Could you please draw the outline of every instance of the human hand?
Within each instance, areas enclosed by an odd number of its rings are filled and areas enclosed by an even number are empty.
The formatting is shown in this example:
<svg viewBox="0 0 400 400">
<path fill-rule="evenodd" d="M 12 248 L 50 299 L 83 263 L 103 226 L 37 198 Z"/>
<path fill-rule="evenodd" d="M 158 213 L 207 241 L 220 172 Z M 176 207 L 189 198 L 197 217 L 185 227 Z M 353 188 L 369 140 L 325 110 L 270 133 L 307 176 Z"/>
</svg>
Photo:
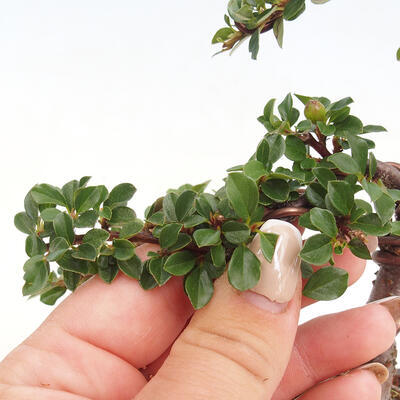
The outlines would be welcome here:
<svg viewBox="0 0 400 400">
<path fill-rule="evenodd" d="M 127 399 L 147 400 L 178 399 L 259 399 L 288 400 L 306 391 L 302 400 L 360 399 L 376 400 L 380 399 L 380 385 L 375 375 L 368 370 L 358 370 L 319 384 L 319 382 L 365 363 L 388 348 L 394 339 L 396 327 L 393 317 L 382 304 L 373 304 L 340 313 L 318 318 L 303 325 L 297 330 L 299 308 L 310 303 L 310 299 L 301 298 L 300 278 L 293 298 L 285 307 L 279 307 L 258 295 L 237 293 L 228 283 L 225 276 L 215 282 L 215 293 L 209 305 L 193 314 L 193 310 L 183 291 L 181 278 L 173 278 L 164 286 L 148 292 L 142 290 L 136 281 L 120 274 L 110 286 L 96 277 L 86 283 L 60 305 L 35 332 L 11 353 L 0 365 L 0 400 L 36 399 L 40 400 Z M 347 252 L 336 260 L 338 264 L 349 272 L 350 283 L 356 281 L 364 269 L 366 263 Z M 137 248 L 137 253 L 142 259 L 150 251 L 158 250 L 156 246 L 146 245 Z M 146 377 L 155 376 L 148 382 Z"/>
</svg>

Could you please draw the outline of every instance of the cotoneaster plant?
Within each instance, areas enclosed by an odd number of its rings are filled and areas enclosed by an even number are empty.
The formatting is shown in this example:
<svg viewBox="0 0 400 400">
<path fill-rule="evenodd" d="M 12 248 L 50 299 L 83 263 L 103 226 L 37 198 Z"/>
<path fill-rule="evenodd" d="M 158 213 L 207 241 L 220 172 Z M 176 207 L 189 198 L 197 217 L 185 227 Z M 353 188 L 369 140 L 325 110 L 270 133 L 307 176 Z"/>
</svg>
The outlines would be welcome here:
<svg viewBox="0 0 400 400">
<path fill-rule="evenodd" d="M 352 99 L 348 97 L 332 102 L 325 97 L 294 96 L 302 103 L 304 119 L 293 105 L 293 96 L 288 94 L 275 110 L 275 99 L 270 100 L 258 120 L 267 131 L 248 161 L 229 169 L 222 188 L 212 193 L 205 193 L 209 181 L 196 185 L 185 184 L 176 189 L 171 189 L 147 208 L 143 220 L 127 204 L 137 190 L 131 183 L 123 183 L 108 191 L 104 185 L 90 186 L 88 177 L 70 181 L 60 188 L 47 184 L 37 184 L 27 194 L 24 202 L 25 210 L 15 216 L 15 226 L 26 235 L 25 249 L 29 258 L 24 265 L 23 295 L 31 297 L 39 296 L 43 303 L 53 305 L 68 290 L 72 291 L 96 274 L 106 283 L 111 283 L 120 271 L 138 282 L 145 291 L 163 285 L 173 276 L 182 276 L 185 291 L 195 309 L 203 308 L 213 298 L 213 281 L 227 271 L 230 284 L 239 291 L 255 288 L 260 278 L 261 263 L 271 262 L 278 239 L 276 234 L 262 232 L 261 227 L 267 221 L 273 219 L 286 220 L 311 232 L 300 253 L 303 278 L 307 281 L 302 294 L 316 300 L 331 300 L 340 297 L 348 287 L 348 273 L 334 263 L 334 254 L 340 254 L 347 248 L 358 258 L 372 259 L 380 266 L 369 301 L 400 294 L 400 164 L 378 161 L 371 150 L 376 146 L 366 134 L 384 132 L 384 127 L 377 125 L 364 125 L 359 118 L 350 114 Z M 285 21 L 293 21 L 305 11 L 305 0 L 228 0 L 228 14 L 223 17 L 227 26 L 218 30 L 212 40 L 213 44 L 222 44 L 222 52 L 234 50 L 248 38 L 251 57 L 257 59 L 261 34 L 272 30 L 282 48 Z M 388 366 L 390 377 L 383 385 L 382 400 L 400 398 L 399 377 L 395 370 L 396 349 L 394 345 L 375 360 Z M 143 262 L 135 255 L 135 248 L 144 243 L 156 243 L 161 250 L 148 253 L 149 259 Z M 379 249 L 371 255 L 366 243 L 371 235 L 379 238 Z M 259 234 L 262 256 L 257 257 L 252 251 L 252 240 Z M 329 0 L 310 0 L 317 5 Z M 400 48 L 396 56 L 400 61 Z"/>
<path fill-rule="evenodd" d="M 138 281 L 145 291 L 163 285 L 173 276 L 184 276 L 184 288 L 194 308 L 199 309 L 209 302 L 213 294 L 213 281 L 227 269 L 231 285 L 241 291 L 255 287 L 260 277 L 260 261 L 247 246 L 256 234 L 260 235 L 262 252 L 267 261 L 271 261 L 278 235 L 260 232 L 259 227 L 269 219 L 298 220 L 298 224 L 314 233 L 305 243 L 301 252 L 303 277 L 308 279 L 303 294 L 315 300 L 331 300 L 343 295 L 348 283 L 347 273 L 333 262 L 333 254 L 341 254 L 347 246 L 358 258 L 371 259 L 366 243 L 368 235 L 380 236 L 400 234 L 400 222 L 391 221 L 397 203 L 400 199 L 400 192 L 391 181 L 398 176 L 395 167 L 377 161 L 371 150 L 375 144 L 363 134 L 384 131 L 382 126 L 366 125 L 350 113 L 351 97 L 332 102 L 324 97 L 295 96 L 303 103 L 306 118 L 299 121 L 300 111 L 294 107 L 292 95 L 288 94 L 278 106 L 279 117 L 274 112 L 274 100 L 269 100 L 258 120 L 268 130 L 247 163 L 230 168 L 223 187 L 214 193 L 205 193 L 208 182 L 197 185 L 186 184 L 157 199 L 146 211 L 144 220 L 139 219 L 134 210 L 127 205 L 137 189 L 131 184 L 123 183 L 108 191 L 105 186 L 88 186 L 89 177 L 71 181 L 60 188 L 47 184 L 34 185 L 25 198 L 25 211 L 15 215 L 15 226 L 27 235 L 25 249 L 29 259 L 25 262 L 23 294 L 27 296 L 40 296 L 41 301 L 51 305 L 68 290 L 74 291 L 78 286 L 97 273 L 106 283 L 111 283 L 119 271 Z M 150 258 L 143 263 L 135 254 L 135 247 L 144 243 L 158 243 L 161 250 L 149 253 Z M 314 272 L 311 265 L 328 265 Z M 289 168 L 282 166 L 282 161 L 291 163 Z"/>
</svg>

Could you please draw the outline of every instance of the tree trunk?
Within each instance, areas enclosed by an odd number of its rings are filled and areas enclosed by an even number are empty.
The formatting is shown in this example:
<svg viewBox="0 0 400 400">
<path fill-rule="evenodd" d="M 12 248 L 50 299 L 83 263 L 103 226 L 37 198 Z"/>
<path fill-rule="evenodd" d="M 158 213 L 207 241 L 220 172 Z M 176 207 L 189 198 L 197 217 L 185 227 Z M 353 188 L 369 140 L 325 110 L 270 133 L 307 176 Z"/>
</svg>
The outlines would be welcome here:
<svg viewBox="0 0 400 400">
<path fill-rule="evenodd" d="M 396 245 L 400 238 L 396 237 L 385 237 L 380 239 L 380 246 L 381 250 L 377 251 L 373 254 L 373 259 L 380 267 L 375 280 L 372 292 L 368 301 L 370 302 L 394 295 L 400 296 L 400 256 L 394 254 L 400 250 Z M 397 357 L 396 343 L 392 343 L 394 344 L 385 352 L 372 360 L 383 364 L 388 368 L 390 376 L 388 380 L 383 384 L 381 400 L 390 400 L 399 399 L 396 393 L 392 391 L 393 378 L 396 376 L 396 355 Z"/>
</svg>

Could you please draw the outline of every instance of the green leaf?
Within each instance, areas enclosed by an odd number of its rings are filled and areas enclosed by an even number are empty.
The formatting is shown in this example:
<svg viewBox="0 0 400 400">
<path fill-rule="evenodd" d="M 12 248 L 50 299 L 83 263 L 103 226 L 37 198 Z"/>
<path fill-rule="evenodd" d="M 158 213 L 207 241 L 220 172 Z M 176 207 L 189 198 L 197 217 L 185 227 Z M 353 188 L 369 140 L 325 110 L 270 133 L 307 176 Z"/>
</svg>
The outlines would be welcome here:
<svg viewBox="0 0 400 400">
<path fill-rule="evenodd" d="M 225 253 L 225 249 L 221 244 L 216 246 L 211 247 L 210 252 L 211 258 L 214 265 L 218 267 L 225 267 L 226 262 Z"/>
<path fill-rule="evenodd" d="M 25 197 L 24 200 L 24 207 L 27 215 L 35 221 L 38 216 L 38 206 L 34 200 L 32 195 L 30 190 Z"/>
<path fill-rule="evenodd" d="M 269 146 L 269 162 L 272 164 L 279 160 L 281 158 L 285 151 L 285 142 L 282 136 L 278 134 L 269 134 L 265 136 Z"/>
<path fill-rule="evenodd" d="M 258 234 L 260 238 L 260 243 L 262 252 L 266 260 L 271 263 L 273 258 L 276 246 L 279 236 L 279 235 L 271 233 L 267 233 L 259 231 Z"/>
<path fill-rule="evenodd" d="M 393 235 L 400 236 L 400 221 L 393 221 L 395 222 L 391 222 L 391 232 Z"/>
<path fill-rule="evenodd" d="M 143 271 L 143 264 L 139 257 L 136 255 L 132 255 L 134 256 L 127 260 L 117 260 L 117 263 L 119 268 L 123 273 L 129 277 L 139 280 L 141 275 Z"/>
<path fill-rule="evenodd" d="M 34 186 L 31 190 L 32 197 L 37 204 L 44 204 L 48 203 L 61 205 L 66 207 L 67 203 L 60 189 L 54 186 L 46 184 L 40 184 Z"/>
<path fill-rule="evenodd" d="M 387 189 L 387 194 L 395 201 L 400 201 L 400 190 L 396 189 Z"/>
<path fill-rule="evenodd" d="M 62 212 L 56 208 L 52 207 L 49 208 L 45 208 L 45 209 L 41 211 L 40 215 L 44 222 L 53 222 L 53 221 L 58 214 Z"/>
<path fill-rule="evenodd" d="M 373 182 L 367 182 L 365 178 L 361 181 L 361 184 L 364 189 L 368 194 L 370 197 L 371 201 L 375 202 L 380 197 L 382 196 L 383 192 L 381 187 L 375 183 Z"/>
<path fill-rule="evenodd" d="M 64 282 L 68 290 L 74 291 L 78 285 L 80 281 L 81 277 L 81 275 L 77 273 L 65 270 L 63 270 L 63 276 Z"/>
<path fill-rule="evenodd" d="M 363 210 L 367 213 L 371 213 L 373 212 L 372 207 L 369 203 L 363 200 L 359 199 L 355 199 L 355 205 Z"/>
<path fill-rule="evenodd" d="M 307 150 L 306 152 L 306 147 L 303 141 L 297 137 L 293 135 L 291 135 L 286 137 L 286 145 L 285 156 L 289 159 L 293 161 L 301 161 L 306 158 Z"/>
<path fill-rule="evenodd" d="M 231 285 L 240 291 L 244 291 L 250 289 L 256 285 L 259 281 L 261 272 L 260 261 L 253 252 L 244 246 L 238 246 L 233 253 L 228 268 L 228 278 Z"/>
<path fill-rule="evenodd" d="M 134 236 L 138 233 L 141 232 L 144 226 L 144 222 L 139 219 L 136 218 L 136 219 L 122 226 L 122 227 L 119 233 L 119 238 L 124 239 L 128 239 Z"/>
<path fill-rule="evenodd" d="M 260 33 L 259 29 L 256 29 L 252 34 L 250 38 L 249 45 L 249 51 L 251 54 L 251 58 L 256 61 L 259 50 L 259 41 Z"/>
<path fill-rule="evenodd" d="M 232 173 L 228 175 L 226 186 L 226 190 L 228 198 L 233 208 L 239 217 L 244 219 L 248 219 L 254 211 L 257 205 L 259 196 L 257 185 L 253 180 L 242 173 Z"/>
<path fill-rule="evenodd" d="M 306 105 L 310 100 L 314 99 L 314 97 L 306 96 L 298 94 L 293 94 L 304 104 L 302 105 Z"/>
<path fill-rule="evenodd" d="M 291 111 L 293 107 L 293 101 L 292 97 L 290 93 L 288 93 L 282 102 L 278 106 L 278 110 L 281 117 L 283 121 L 285 120 L 289 120 L 289 116 Z"/>
<path fill-rule="evenodd" d="M 163 225 L 165 221 L 164 214 L 164 212 L 162 211 L 158 211 L 154 213 L 151 216 L 147 217 L 147 221 L 148 221 L 153 224 L 158 225 Z"/>
<path fill-rule="evenodd" d="M 185 247 L 190 243 L 192 242 L 192 240 L 191 236 L 185 233 L 180 233 L 179 232 L 177 241 L 173 245 L 168 248 L 169 252 L 172 252 L 183 249 Z"/>
<path fill-rule="evenodd" d="M 222 226 L 222 231 L 226 239 L 230 242 L 234 244 L 239 244 L 247 241 L 250 236 L 250 229 L 246 224 L 235 221 L 227 221 Z"/>
<path fill-rule="evenodd" d="M 263 164 L 259 161 L 255 160 L 251 160 L 245 164 L 243 170 L 245 174 L 256 181 L 262 176 L 266 175 L 266 171 Z"/>
<path fill-rule="evenodd" d="M 320 184 L 316 183 L 311 183 L 307 188 L 305 194 L 308 201 L 313 205 L 317 207 L 324 208 L 325 206 L 325 199 L 327 192 L 324 187 Z"/>
<path fill-rule="evenodd" d="M 24 233 L 29 234 L 34 233 L 36 225 L 33 219 L 28 216 L 26 212 L 21 212 L 17 214 L 16 214 L 14 218 L 14 224 L 18 230 L 19 230 Z"/>
<path fill-rule="evenodd" d="M 298 221 L 299 225 L 305 228 L 318 231 L 319 229 L 312 224 L 311 220 L 311 216 L 310 212 L 306 212 L 300 216 Z"/>
<path fill-rule="evenodd" d="M 172 275 L 177 276 L 181 276 L 187 274 L 191 270 L 192 270 L 195 264 L 196 258 L 192 252 L 184 250 L 173 254 L 169 256 L 164 265 L 164 269 Z"/>
<path fill-rule="evenodd" d="M 185 191 L 181 193 L 177 199 L 175 206 L 175 211 L 178 221 L 182 221 L 189 213 L 189 212 L 194 206 L 194 199 L 196 196 L 196 192 L 191 190 L 185 190 Z"/>
<path fill-rule="evenodd" d="M 90 244 L 96 248 L 100 248 L 109 237 L 109 233 L 105 230 L 101 229 L 90 229 L 84 236 L 82 240 L 83 244 L 84 243 Z"/>
<path fill-rule="evenodd" d="M 77 259 L 91 261 L 95 261 L 95 260 L 97 256 L 97 252 L 95 247 L 88 243 L 82 243 L 77 249 L 77 250 L 72 253 L 72 257 Z"/>
<path fill-rule="evenodd" d="M 380 218 L 377 214 L 372 213 L 363 216 L 358 219 L 357 222 L 350 225 L 350 229 L 359 230 L 363 231 L 366 235 L 380 236 L 384 236 L 390 232 L 390 224 L 383 225 Z"/>
<path fill-rule="evenodd" d="M 322 265 L 326 263 L 331 259 L 332 255 L 332 247 L 331 238 L 323 234 L 318 234 L 313 236 L 312 236 L 306 241 L 304 246 L 300 254 L 302 259 L 305 261 L 315 265 Z"/>
<path fill-rule="evenodd" d="M 330 169 L 322 167 L 316 167 L 318 168 L 313 168 L 312 173 L 313 171 L 314 176 L 318 179 L 319 183 L 326 189 L 327 189 L 328 183 L 330 181 L 337 180 L 336 176 Z"/>
<path fill-rule="evenodd" d="M 336 131 L 334 135 L 346 138 L 350 135 L 355 135 L 359 134 L 363 132 L 363 124 L 357 117 L 350 115 L 340 122 L 335 122 Z"/>
<path fill-rule="evenodd" d="M 219 230 L 209 229 L 199 229 L 195 231 L 194 230 L 193 237 L 195 242 L 198 247 L 212 246 L 220 243 L 220 232 Z"/>
<path fill-rule="evenodd" d="M 61 190 L 64 197 L 66 201 L 68 210 L 71 211 L 74 207 L 75 209 L 74 202 L 74 195 L 77 190 L 78 190 L 79 186 L 79 182 L 76 180 L 72 180 L 64 185 Z"/>
<path fill-rule="evenodd" d="M 316 167 L 317 163 L 313 158 L 305 158 L 305 159 L 301 161 L 300 165 L 301 169 L 308 170 L 310 170 Z"/>
<path fill-rule="evenodd" d="M 351 149 L 352 153 L 352 157 L 356 162 L 357 163 L 362 174 L 365 174 L 366 169 L 368 161 L 368 147 L 367 143 L 363 140 L 356 136 L 349 136 L 347 139 Z"/>
<path fill-rule="evenodd" d="M 301 266 L 302 278 L 305 279 L 309 279 L 312 275 L 314 272 L 314 271 L 311 265 L 303 260 L 301 262 Z"/>
<path fill-rule="evenodd" d="M 79 188 L 84 187 L 85 187 L 87 183 L 88 183 L 91 178 L 91 176 L 83 176 L 79 181 Z"/>
<path fill-rule="evenodd" d="M 112 225 L 120 225 L 118 226 L 124 225 L 124 224 L 133 222 L 136 218 L 136 213 L 131 208 L 123 206 L 115 207 L 112 211 L 112 216 L 109 222 L 111 226 Z"/>
<path fill-rule="evenodd" d="M 351 251 L 355 256 L 359 258 L 368 260 L 372 259 L 370 252 L 368 248 L 364 242 L 361 239 L 357 238 L 353 238 L 348 244 L 348 246 Z"/>
<path fill-rule="evenodd" d="M 113 243 L 114 249 L 114 257 L 118 260 L 127 260 L 133 257 L 135 250 L 135 248 L 133 244 L 129 241 L 125 239 L 114 239 Z"/>
<path fill-rule="evenodd" d="M 86 275 L 88 272 L 88 263 L 86 260 L 78 259 L 75 258 L 71 255 L 75 252 L 72 250 L 67 250 L 61 257 L 57 259 L 57 263 L 61 266 L 63 270 L 65 270 L 81 274 L 82 275 Z"/>
<path fill-rule="evenodd" d="M 163 202 L 163 210 L 165 217 L 168 222 L 175 221 L 177 221 L 177 218 L 175 210 L 175 206 L 178 196 L 174 193 L 169 193 L 164 197 Z"/>
<path fill-rule="evenodd" d="M 112 257 L 102 256 L 100 256 L 97 262 L 98 268 L 98 274 L 102 280 L 106 283 L 110 284 L 116 277 L 118 273 L 119 268 L 118 267 L 117 260 Z"/>
<path fill-rule="evenodd" d="M 207 221 L 207 219 L 201 215 L 195 214 L 184 217 L 183 222 L 185 228 L 191 228 L 201 224 Z"/>
<path fill-rule="evenodd" d="M 158 284 L 160 286 L 164 285 L 171 277 L 172 275 L 165 271 L 163 267 L 165 262 L 165 257 L 154 257 L 150 259 L 149 264 L 149 271 L 154 278 Z"/>
<path fill-rule="evenodd" d="M 332 238 L 336 238 L 338 231 L 335 218 L 332 212 L 328 210 L 315 207 L 310 210 L 310 217 L 311 223 L 323 233 Z"/>
<path fill-rule="evenodd" d="M 375 209 L 383 224 L 387 223 L 392 217 L 394 213 L 395 203 L 395 202 L 390 196 L 386 194 L 382 194 L 374 203 Z"/>
<path fill-rule="evenodd" d="M 270 99 L 265 106 L 263 111 L 263 115 L 265 119 L 265 120 L 269 122 L 273 113 L 274 106 L 275 102 L 275 99 Z"/>
<path fill-rule="evenodd" d="M 386 132 L 387 130 L 383 126 L 375 125 L 367 125 L 363 127 L 363 132 L 361 133 L 367 134 L 365 133 L 382 132 Z"/>
<path fill-rule="evenodd" d="M 66 291 L 66 287 L 55 286 L 57 287 L 53 287 L 49 290 L 41 294 L 40 299 L 41 302 L 47 305 L 54 305 L 59 298 L 64 295 Z"/>
<path fill-rule="evenodd" d="M 297 128 L 298 131 L 302 132 L 309 131 L 313 129 L 313 124 L 310 120 L 306 119 L 308 120 L 304 120 L 299 123 L 296 128 Z"/>
<path fill-rule="evenodd" d="M 221 43 L 225 42 L 227 40 L 235 33 L 234 29 L 233 29 L 229 27 L 226 27 L 219 29 L 215 34 L 212 39 L 212 44 Z"/>
<path fill-rule="evenodd" d="M 46 284 L 49 274 L 49 265 L 43 255 L 36 255 L 26 261 L 23 268 L 25 273 L 24 272 L 24 277 L 25 283 L 22 290 L 24 296 L 29 295 L 34 295 L 43 288 Z"/>
<path fill-rule="evenodd" d="M 368 167 L 369 171 L 369 178 L 371 179 L 375 176 L 377 169 L 377 161 L 373 153 L 371 151 L 369 154 L 369 163 Z"/>
<path fill-rule="evenodd" d="M 53 223 L 54 229 L 56 236 L 65 238 L 69 244 L 73 244 L 75 236 L 73 226 L 73 221 L 70 215 L 69 215 L 65 213 L 60 213 L 54 218 Z"/>
<path fill-rule="evenodd" d="M 183 226 L 182 224 L 174 223 L 166 225 L 161 229 L 160 236 L 160 244 L 161 248 L 167 248 L 175 244 L 178 238 L 178 235 Z"/>
<path fill-rule="evenodd" d="M 112 206 L 116 204 L 123 203 L 127 202 L 128 201 L 132 198 L 136 191 L 136 190 L 135 186 L 129 183 L 121 183 L 113 188 L 110 193 L 107 200 L 107 206 Z"/>
<path fill-rule="evenodd" d="M 96 186 L 89 186 L 91 187 L 80 188 L 75 194 L 75 198 L 74 202 L 75 204 L 75 208 L 78 214 L 82 213 L 86 211 L 95 207 L 98 202 L 100 198 L 101 189 Z"/>
<path fill-rule="evenodd" d="M 332 162 L 340 171 L 350 174 L 356 174 L 356 175 L 361 173 L 361 171 L 360 167 L 355 159 L 354 159 L 349 155 L 345 153 L 339 152 L 341 153 L 335 153 L 328 157 L 328 161 Z"/>
<path fill-rule="evenodd" d="M 201 193 L 195 202 L 195 207 L 197 212 L 202 216 L 208 219 L 210 218 L 210 215 L 214 213 L 217 209 L 217 202 L 215 196 L 212 195 L 207 193 Z"/>
<path fill-rule="evenodd" d="M 91 228 L 95 225 L 98 219 L 98 215 L 97 211 L 93 210 L 89 210 L 84 212 L 75 220 L 75 227 L 80 228 L 90 227 Z"/>
<path fill-rule="evenodd" d="M 264 194 L 273 200 L 277 202 L 283 202 L 287 200 L 289 195 L 290 189 L 289 184 L 285 181 L 281 179 L 270 179 L 261 183 L 261 188 Z"/>
<path fill-rule="evenodd" d="M 56 237 L 50 242 L 49 251 L 47 258 L 48 261 L 55 261 L 59 260 L 70 247 L 70 244 L 62 237 Z"/>
<path fill-rule="evenodd" d="M 342 109 L 350 104 L 354 102 L 352 98 L 348 97 L 347 97 L 340 100 L 330 104 L 330 106 L 328 106 L 328 110 L 331 111 L 337 111 Z"/>
<path fill-rule="evenodd" d="M 110 220 L 112 216 L 112 209 L 110 207 L 106 206 L 103 207 L 103 208 L 99 210 L 99 216 L 105 219 Z"/>
<path fill-rule="evenodd" d="M 148 269 L 149 260 L 147 260 L 144 265 L 143 271 L 139 281 L 140 286 L 145 290 L 150 290 L 158 286 L 158 285 L 154 278 L 150 273 Z"/>
<path fill-rule="evenodd" d="M 317 125 L 321 133 L 325 136 L 330 136 L 334 134 L 336 130 L 335 126 L 333 125 L 327 125 L 323 122 L 318 120 Z"/>
<path fill-rule="evenodd" d="M 260 143 L 258 145 L 256 152 L 256 160 L 260 162 L 264 165 L 265 165 L 268 163 L 269 159 L 269 145 L 266 139 L 262 139 Z"/>
<path fill-rule="evenodd" d="M 273 31 L 276 39 L 279 46 L 280 47 L 282 48 L 283 44 L 284 26 L 283 19 L 282 17 L 277 19 L 276 19 L 273 25 Z"/>
<path fill-rule="evenodd" d="M 329 120 L 332 123 L 339 123 L 345 120 L 349 115 L 350 111 L 350 107 L 344 107 L 343 109 L 336 111 L 331 112 L 328 114 L 331 114 Z"/>
<path fill-rule="evenodd" d="M 343 215 L 349 215 L 351 211 L 354 204 L 354 193 L 351 185 L 344 181 L 330 181 L 328 184 L 328 197 L 334 207 Z"/>
<path fill-rule="evenodd" d="M 242 6 L 242 2 L 235 0 L 229 0 L 228 7 L 228 12 L 230 16 L 235 22 L 244 23 L 244 24 L 248 23 L 254 19 L 251 6 L 246 4 Z"/>
<path fill-rule="evenodd" d="M 213 283 L 208 274 L 206 269 L 202 268 L 199 266 L 194 269 L 190 273 L 185 280 L 185 290 L 194 308 L 195 309 L 199 309 L 205 306 L 209 302 L 212 297 L 214 290 Z"/>
<path fill-rule="evenodd" d="M 38 255 L 42 255 L 46 252 L 47 248 L 47 247 L 43 240 L 34 233 L 33 233 L 26 237 L 25 248 L 26 254 L 30 257 L 32 257 Z"/>
<path fill-rule="evenodd" d="M 305 0 L 290 0 L 286 5 L 284 9 L 283 16 L 285 20 L 291 21 L 297 18 L 305 9 Z"/>
<path fill-rule="evenodd" d="M 316 300 L 333 300 L 341 296 L 346 291 L 348 284 L 348 272 L 340 268 L 330 267 L 324 267 L 314 273 L 309 280 L 303 290 L 303 295 Z"/>
<path fill-rule="evenodd" d="M 26 261 L 23 267 L 24 273 L 24 279 L 26 282 L 23 289 L 23 295 L 30 295 L 34 294 L 44 287 L 47 281 L 49 274 L 49 265 L 46 259 L 43 255 L 35 255 Z"/>
</svg>

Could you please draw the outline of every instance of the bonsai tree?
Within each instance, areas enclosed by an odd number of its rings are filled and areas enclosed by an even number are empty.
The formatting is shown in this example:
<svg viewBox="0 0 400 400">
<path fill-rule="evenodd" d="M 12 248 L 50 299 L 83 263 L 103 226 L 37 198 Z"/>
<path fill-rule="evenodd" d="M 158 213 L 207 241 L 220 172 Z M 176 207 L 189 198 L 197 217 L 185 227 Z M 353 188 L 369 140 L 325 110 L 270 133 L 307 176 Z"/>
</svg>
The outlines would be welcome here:
<svg viewBox="0 0 400 400">
<path fill-rule="evenodd" d="M 399 259 L 400 227 L 400 164 L 378 161 L 373 152 L 375 144 L 363 134 L 385 131 L 381 125 L 364 125 L 360 119 L 351 114 L 352 99 L 348 97 L 334 101 L 324 97 L 288 94 L 275 108 L 275 99 L 269 100 L 258 120 L 266 130 L 253 154 L 240 165 L 229 168 L 223 187 L 212 193 L 206 191 L 208 183 L 188 184 L 172 189 L 149 205 L 143 218 L 138 218 L 133 208 L 127 205 L 137 190 L 132 183 L 122 183 L 109 191 L 104 185 L 91 186 L 87 176 L 58 187 L 45 183 L 34 185 L 24 199 L 25 210 L 15 216 L 15 226 L 26 235 L 25 250 L 29 258 L 24 265 L 23 296 L 39 296 L 43 303 L 52 305 L 68 291 L 72 291 L 96 274 L 104 281 L 111 284 L 119 271 L 138 281 L 145 291 L 163 285 L 174 276 L 184 276 L 184 289 L 195 310 L 204 307 L 213 296 L 213 282 L 227 270 L 230 285 L 243 292 L 254 287 L 260 279 L 261 262 L 248 246 L 259 234 L 262 253 L 266 261 L 272 261 L 278 236 L 261 230 L 262 224 L 271 219 L 283 219 L 313 232 L 305 242 L 301 252 L 303 278 L 308 279 L 302 294 L 316 300 L 332 300 L 342 296 L 348 285 L 348 273 L 334 263 L 333 254 L 342 254 L 346 247 L 358 258 L 372 259 L 381 266 L 370 299 L 374 300 L 400 293 Z M 250 38 L 249 49 L 253 58 L 257 57 L 260 33 L 272 30 L 281 46 L 283 34 L 283 21 L 296 19 L 305 10 L 304 0 L 230 0 L 225 18 L 228 27 L 220 29 L 213 38 L 213 43 L 223 43 L 223 51 L 233 49 L 246 38 Z M 378 359 L 390 369 L 391 377 L 384 387 L 382 398 L 390 400 L 395 369 L 395 345 Z M 148 253 L 149 258 L 143 263 L 135 253 L 135 248 L 142 243 L 158 243 L 161 250 Z M 371 255 L 367 246 L 368 236 L 378 236 L 380 249 Z M 323 3 L 327 0 L 313 0 L 314 3 Z M 322 266 L 315 271 L 311 265 Z"/>
</svg>

